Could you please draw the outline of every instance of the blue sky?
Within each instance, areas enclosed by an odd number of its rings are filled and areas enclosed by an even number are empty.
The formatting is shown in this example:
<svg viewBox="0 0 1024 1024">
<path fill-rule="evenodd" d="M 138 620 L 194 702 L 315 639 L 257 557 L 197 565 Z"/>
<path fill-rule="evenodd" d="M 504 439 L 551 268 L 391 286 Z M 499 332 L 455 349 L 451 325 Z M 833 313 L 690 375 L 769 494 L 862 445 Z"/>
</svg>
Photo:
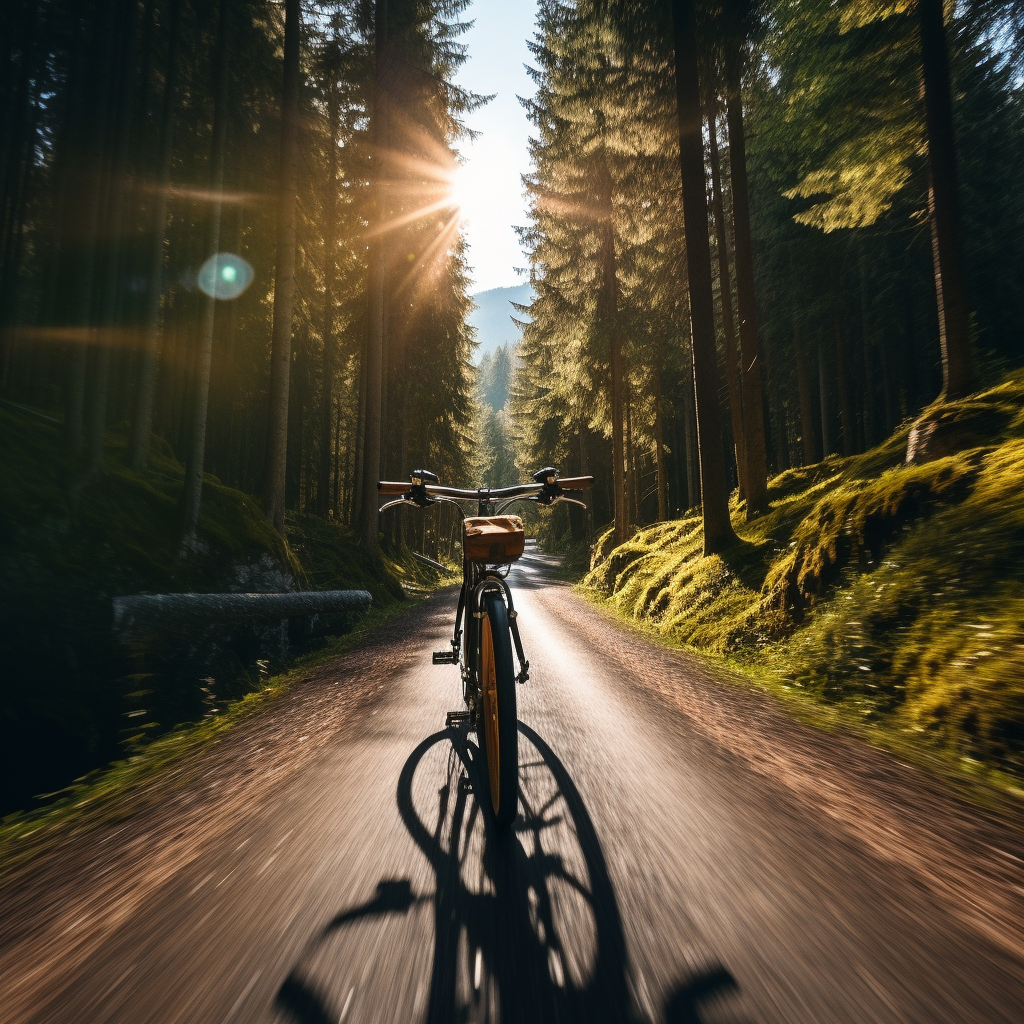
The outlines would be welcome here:
<svg viewBox="0 0 1024 1024">
<path fill-rule="evenodd" d="M 523 65 L 531 60 L 525 41 L 534 35 L 535 0 L 475 0 L 464 17 L 476 23 L 461 39 L 469 46 L 469 58 L 456 78 L 459 85 L 481 94 L 496 94 L 492 101 L 466 119 L 469 127 L 481 133 L 474 142 L 463 142 L 460 148 L 467 165 L 459 177 L 458 193 L 463 202 L 465 221 L 463 232 L 469 244 L 469 261 L 473 271 L 472 292 L 523 283 L 525 278 L 515 273 L 515 267 L 524 267 L 526 262 L 512 226 L 527 223 L 520 176 L 530 169 L 527 148 L 530 125 L 516 96 L 532 96 L 534 89 Z"/>
</svg>

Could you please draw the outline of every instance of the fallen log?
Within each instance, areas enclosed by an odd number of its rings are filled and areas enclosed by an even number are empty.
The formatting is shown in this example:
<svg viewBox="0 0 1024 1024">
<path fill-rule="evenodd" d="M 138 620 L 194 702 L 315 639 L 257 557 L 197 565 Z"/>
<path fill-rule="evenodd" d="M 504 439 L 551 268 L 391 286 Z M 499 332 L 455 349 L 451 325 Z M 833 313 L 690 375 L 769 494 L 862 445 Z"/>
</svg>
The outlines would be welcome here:
<svg viewBox="0 0 1024 1024">
<path fill-rule="evenodd" d="M 425 555 L 413 551 L 413 557 L 418 561 L 430 567 L 447 574 L 452 571 L 449 567 Z"/>
<path fill-rule="evenodd" d="M 243 623 L 264 622 L 311 615 L 334 615 L 365 611 L 373 601 L 370 593 L 364 590 L 345 590 L 341 591 L 308 591 L 292 593 L 216 594 L 183 593 L 179 594 L 135 595 L 113 598 L 113 625 L 116 633 L 129 634 L 148 625 L 192 622 Z"/>
</svg>

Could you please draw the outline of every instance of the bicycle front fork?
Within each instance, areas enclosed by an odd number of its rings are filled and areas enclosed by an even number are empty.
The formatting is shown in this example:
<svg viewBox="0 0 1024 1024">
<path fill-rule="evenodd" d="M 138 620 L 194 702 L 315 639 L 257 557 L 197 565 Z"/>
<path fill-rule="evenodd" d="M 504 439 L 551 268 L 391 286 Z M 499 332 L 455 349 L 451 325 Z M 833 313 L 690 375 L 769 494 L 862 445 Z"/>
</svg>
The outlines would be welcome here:
<svg viewBox="0 0 1024 1024">
<path fill-rule="evenodd" d="M 516 655 L 521 669 L 516 677 L 517 684 L 523 684 L 529 679 L 529 663 L 525 656 L 518 626 L 517 616 L 510 589 L 505 581 L 497 575 L 486 575 L 473 590 L 470 602 L 470 610 L 474 618 L 478 621 L 484 617 L 483 596 L 487 590 L 499 590 L 503 595 L 507 610 L 510 630 Z"/>
</svg>

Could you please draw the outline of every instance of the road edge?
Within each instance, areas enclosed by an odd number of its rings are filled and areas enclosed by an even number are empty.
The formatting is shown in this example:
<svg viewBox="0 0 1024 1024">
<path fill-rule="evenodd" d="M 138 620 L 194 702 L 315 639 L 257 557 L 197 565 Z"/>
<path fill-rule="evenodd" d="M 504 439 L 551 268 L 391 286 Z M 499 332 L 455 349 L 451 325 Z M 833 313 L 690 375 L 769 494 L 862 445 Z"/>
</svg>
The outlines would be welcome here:
<svg viewBox="0 0 1024 1024">
<path fill-rule="evenodd" d="M 985 811 L 1007 819 L 1019 829 L 1024 822 L 1024 789 L 1020 780 L 986 763 L 955 755 L 951 750 L 917 744 L 900 730 L 885 722 L 869 723 L 859 720 L 845 707 L 825 704 L 794 684 L 778 670 L 733 658 L 715 655 L 703 650 L 676 642 L 669 636 L 622 611 L 607 598 L 579 580 L 571 585 L 572 592 L 623 630 L 660 648 L 694 659 L 704 671 L 723 684 L 761 692 L 770 698 L 798 722 L 819 731 L 852 739 L 909 764 L 945 786 L 953 796 Z"/>
<path fill-rule="evenodd" d="M 55 794 L 52 802 L 31 811 L 15 812 L 0 820 L 0 882 L 7 881 L 35 859 L 75 835 L 132 818 L 163 798 L 163 782 L 189 758 L 194 758 L 241 725 L 271 710 L 279 700 L 339 656 L 374 642 L 379 632 L 410 614 L 446 585 L 446 581 L 435 590 L 409 596 L 402 602 L 371 610 L 351 631 L 336 637 L 300 658 L 285 671 L 267 679 L 262 687 L 231 703 L 212 717 L 176 728 L 120 760 L 90 773 Z"/>
</svg>

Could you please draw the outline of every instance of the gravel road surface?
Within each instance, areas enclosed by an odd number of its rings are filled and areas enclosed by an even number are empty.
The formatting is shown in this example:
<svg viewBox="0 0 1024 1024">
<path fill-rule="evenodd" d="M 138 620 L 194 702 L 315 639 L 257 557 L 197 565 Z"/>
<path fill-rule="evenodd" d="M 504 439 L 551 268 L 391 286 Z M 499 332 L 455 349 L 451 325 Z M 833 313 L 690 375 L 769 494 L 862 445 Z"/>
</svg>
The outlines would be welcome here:
<svg viewBox="0 0 1024 1024">
<path fill-rule="evenodd" d="M 1018 1022 L 1024 1020 L 1024 849 L 1020 830 L 957 802 L 936 785 L 883 753 L 797 725 L 765 695 L 718 681 L 685 655 L 651 647 L 548 577 L 544 558 L 529 551 L 512 577 L 532 679 L 519 689 L 521 813 L 512 834 L 503 838 L 488 828 L 474 797 L 479 765 L 475 738 L 444 730 L 445 711 L 461 707 L 457 669 L 430 664 L 430 652 L 447 648 L 456 594 L 438 593 L 360 650 L 345 655 L 160 784 L 166 794 L 123 822 L 65 840 L 30 869 L 0 886 L 0 1016 L 7 1022 L 225 1024 L 451 1021 L 882 1022 Z"/>
</svg>

